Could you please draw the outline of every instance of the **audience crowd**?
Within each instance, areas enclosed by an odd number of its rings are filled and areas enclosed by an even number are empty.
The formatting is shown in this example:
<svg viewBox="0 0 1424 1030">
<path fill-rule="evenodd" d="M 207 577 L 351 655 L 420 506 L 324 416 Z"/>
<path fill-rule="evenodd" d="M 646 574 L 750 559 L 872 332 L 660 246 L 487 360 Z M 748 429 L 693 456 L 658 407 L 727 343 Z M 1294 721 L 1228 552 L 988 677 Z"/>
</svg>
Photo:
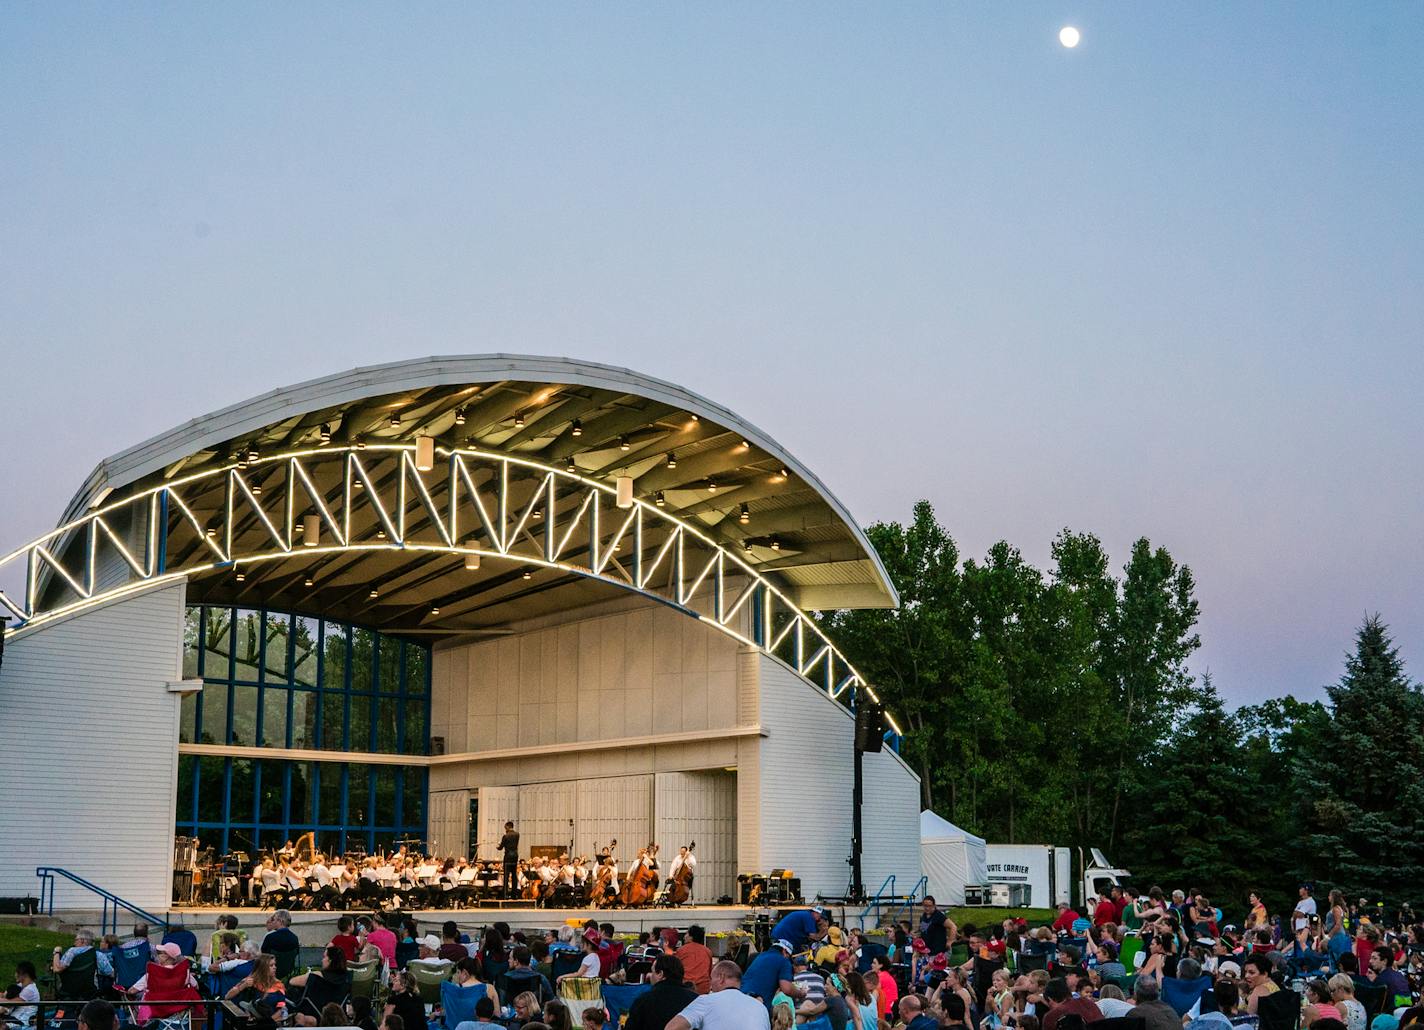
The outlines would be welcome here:
<svg viewBox="0 0 1424 1030">
<path fill-rule="evenodd" d="M 241 1030 L 280 1026 L 337 1026 L 376 1030 L 487 1030 L 493 1027 L 649 1030 L 1087 1030 L 1232 1030 L 1424 1030 L 1424 1007 L 1417 1005 L 1424 968 L 1424 926 L 1407 909 L 1387 918 L 1381 907 L 1348 902 L 1336 891 L 1318 903 L 1309 884 L 1301 886 L 1291 912 L 1271 915 L 1258 892 L 1249 894 L 1233 919 L 1200 892 L 1118 889 L 1078 910 L 1061 904 L 1054 919 L 1033 926 L 1020 917 L 961 927 L 929 897 L 912 918 L 874 935 L 836 925 L 826 909 L 796 909 L 777 922 L 759 950 L 749 943 L 720 959 L 707 945 L 701 927 L 663 928 L 624 939 L 611 923 L 591 921 L 539 934 L 495 923 L 472 937 L 451 920 L 423 931 L 415 917 L 398 913 L 344 914 L 311 968 L 297 969 L 302 950 L 287 910 L 272 911 L 261 933 L 249 933 L 225 914 L 204 942 L 187 930 L 171 931 L 155 944 L 142 923 L 128 940 L 76 931 L 72 947 L 55 949 L 48 972 L 58 997 L 88 1004 L 64 1026 L 111 1030 L 119 1022 L 171 1024 L 204 996 L 221 1000 L 210 1017 Z M 32 962 L 20 962 L 0 1008 L 10 1025 L 33 1026 L 42 998 L 40 973 Z"/>
</svg>

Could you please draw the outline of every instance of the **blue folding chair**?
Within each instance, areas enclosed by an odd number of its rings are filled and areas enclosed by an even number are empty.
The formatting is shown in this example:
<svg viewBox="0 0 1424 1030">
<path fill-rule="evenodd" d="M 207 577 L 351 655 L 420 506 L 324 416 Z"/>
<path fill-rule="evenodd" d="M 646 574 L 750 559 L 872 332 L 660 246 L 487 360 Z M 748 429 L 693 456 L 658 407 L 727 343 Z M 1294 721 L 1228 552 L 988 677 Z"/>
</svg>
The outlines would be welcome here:
<svg viewBox="0 0 1424 1030">
<path fill-rule="evenodd" d="M 465 986 L 457 985 L 451 979 L 440 983 L 440 995 L 444 1024 L 447 1030 L 452 1030 L 461 1023 L 475 1020 L 475 1008 L 479 1000 L 489 994 L 488 984 L 476 983 Z"/>
<path fill-rule="evenodd" d="M 605 1026 L 615 1028 L 621 1026 L 621 1019 L 629 1010 L 638 997 L 650 990 L 649 984 L 620 985 L 605 984 L 602 989 L 602 999 L 607 1011 L 609 1021 Z"/>
<path fill-rule="evenodd" d="M 173 943 L 178 945 L 183 956 L 191 957 L 196 955 L 198 950 L 198 941 L 195 934 L 184 927 L 171 928 L 162 936 L 161 944 Z"/>
<path fill-rule="evenodd" d="M 1179 1016 L 1185 1016 L 1197 1003 L 1212 984 L 1212 977 L 1202 976 L 1191 980 L 1186 980 L 1175 978 L 1164 978 L 1161 985 L 1161 1000 L 1172 1007 Z"/>
<path fill-rule="evenodd" d="M 126 946 L 112 953 L 111 957 L 116 985 L 126 990 L 146 974 L 148 963 L 152 956 L 152 947 L 147 941 Z"/>
</svg>

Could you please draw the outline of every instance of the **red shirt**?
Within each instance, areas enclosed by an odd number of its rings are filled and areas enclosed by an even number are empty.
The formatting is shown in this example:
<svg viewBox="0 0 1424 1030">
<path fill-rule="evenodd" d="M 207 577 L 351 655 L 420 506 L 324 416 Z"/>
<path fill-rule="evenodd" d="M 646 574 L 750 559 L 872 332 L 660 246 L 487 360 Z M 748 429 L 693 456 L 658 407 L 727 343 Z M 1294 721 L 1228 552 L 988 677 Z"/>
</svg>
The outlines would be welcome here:
<svg viewBox="0 0 1424 1030">
<path fill-rule="evenodd" d="M 1095 908 L 1093 920 L 1095 926 L 1102 926 L 1108 923 L 1116 922 L 1118 917 L 1118 909 L 1110 898 L 1102 898 Z"/>
<path fill-rule="evenodd" d="M 1055 1030 L 1059 1019 L 1066 1015 L 1076 1015 L 1081 1017 L 1085 1023 L 1097 1022 L 1105 1018 L 1100 1008 L 1092 1000 L 1077 998 L 1071 998 L 1051 1008 L 1043 1017 L 1042 1024 L 1043 1030 Z"/>
<path fill-rule="evenodd" d="M 699 994 L 707 994 L 710 990 L 710 974 L 713 962 L 712 952 L 706 946 L 689 940 L 676 950 L 675 955 L 683 963 L 685 982 Z"/>
<path fill-rule="evenodd" d="M 1080 917 L 1073 909 L 1069 908 L 1062 912 L 1051 926 L 1055 931 L 1064 932 L 1071 932 L 1073 922 Z"/>
<path fill-rule="evenodd" d="M 348 962 L 356 962 L 361 946 L 359 939 L 353 935 L 339 934 L 331 939 L 330 946 L 337 947 L 343 951 Z"/>
</svg>

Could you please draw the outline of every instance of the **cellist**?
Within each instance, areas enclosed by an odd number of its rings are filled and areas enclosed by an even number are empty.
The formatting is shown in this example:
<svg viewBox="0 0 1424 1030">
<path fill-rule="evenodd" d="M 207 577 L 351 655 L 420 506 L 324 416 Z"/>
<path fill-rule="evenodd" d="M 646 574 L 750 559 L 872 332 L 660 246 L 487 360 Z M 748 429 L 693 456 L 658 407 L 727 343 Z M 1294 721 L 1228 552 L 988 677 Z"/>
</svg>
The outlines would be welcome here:
<svg viewBox="0 0 1424 1030">
<path fill-rule="evenodd" d="M 696 858 L 692 851 L 695 841 L 691 847 L 683 845 L 671 863 L 669 882 L 669 900 L 674 904 L 682 904 L 690 902 L 696 863 Z"/>
</svg>

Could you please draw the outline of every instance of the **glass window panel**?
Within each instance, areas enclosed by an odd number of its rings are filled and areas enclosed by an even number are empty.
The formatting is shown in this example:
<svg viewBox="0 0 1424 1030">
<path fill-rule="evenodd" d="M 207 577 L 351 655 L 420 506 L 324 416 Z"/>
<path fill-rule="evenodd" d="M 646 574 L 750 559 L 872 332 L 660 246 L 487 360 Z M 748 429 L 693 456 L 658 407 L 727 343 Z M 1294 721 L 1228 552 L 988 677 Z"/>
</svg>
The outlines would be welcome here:
<svg viewBox="0 0 1424 1030">
<path fill-rule="evenodd" d="M 321 748 L 331 750 L 343 750 L 344 717 L 345 711 L 345 695 L 334 692 L 324 692 L 320 695 L 321 717 Z"/>
<path fill-rule="evenodd" d="M 259 611 L 239 610 L 236 615 L 236 634 L 234 648 L 235 661 L 233 679 L 239 681 L 255 682 L 259 679 L 260 649 L 262 638 L 262 615 Z"/>
<path fill-rule="evenodd" d="M 375 658 L 375 635 L 372 631 L 361 628 L 352 628 L 351 685 L 352 691 L 367 692 L 373 689 L 372 680 L 372 671 Z"/>
<path fill-rule="evenodd" d="M 391 827 L 395 825 L 395 808 L 397 771 L 395 767 L 377 766 L 376 770 L 374 790 L 374 821 L 377 826 Z"/>
<path fill-rule="evenodd" d="M 414 833 L 419 833 L 423 827 L 424 821 L 425 787 L 425 770 L 413 769 L 404 769 L 404 791 L 402 817 L 403 826 Z"/>
<path fill-rule="evenodd" d="M 179 760 L 175 808 L 177 820 L 186 822 L 195 819 L 193 794 L 194 780 L 198 771 L 198 760 L 196 756 L 188 755 L 180 755 Z"/>
<path fill-rule="evenodd" d="M 256 743 L 257 733 L 257 722 L 258 688 L 250 686 L 233 686 L 232 691 L 232 723 L 231 744 L 239 746 L 252 746 Z"/>
<path fill-rule="evenodd" d="M 225 679 L 229 678 L 230 633 L 232 624 L 231 610 L 226 608 L 205 607 L 203 674 L 206 678 Z"/>
<path fill-rule="evenodd" d="M 262 760 L 260 769 L 261 775 L 259 813 L 259 821 L 267 826 L 282 825 L 284 821 L 283 804 L 286 792 L 285 777 L 286 762 L 272 760 Z"/>
<path fill-rule="evenodd" d="M 369 797 L 369 767 L 363 764 L 353 764 L 348 767 L 348 805 L 345 825 L 363 827 L 372 825 L 372 810 Z"/>
<path fill-rule="evenodd" d="M 264 682 L 276 682 L 285 683 L 289 681 L 288 650 L 291 622 L 290 616 L 286 614 L 267 612 L 265 618 Z"/>
<path fill-rule="evenodd" d="M 201 720 L 198 729 L 199 742 L 209 744 L 226 744 L 229 702 L 229 686 L 225 683 L 207 683 L 201 693 Z"/>
<path fill-rule="evenodd" d="M 223 818 L 224 790 L 224 770 L 226 761 L 223 757 L 202 756 L 198 763 L 199 787 L 197 819 L 201 822 L 221 822 Z"/>
<path fill-rule="evenodd" d="M 338 854 L 345 850 L 342 844 L 342 835 L 340 831 L 317 831 L 316 840 L 318 849 L 327 854 Z"/>
<path fill-rule="evenodd" d="M 429 651 L 423 647 L 407 643 L 405 649 L 405 671 L 404 688 L 406 693 L 413 695 L 425 695 L 429 670 Z"/>
<path fill-rule="evenodd" d="M 319 635 L 319 620 L 298 616 L 293 620 L 294 670 L 293 681 L 300 686 L 317 687 Z"/>
<path fill-rule="evenodd" d="M 319 801 L 318 822 L 327 825 L 341 825 L 342 819 L 340 800 L 341 796 L 341 782 L 343 767 L 335 764 L 322 764 L 320 768 L 319 785 Z"/>
<path fill-rule="evenodd" d="M 200 849 L 211 847 L 218 853 L 224 852 L 223 841 L 224 831 L 220 828 L 200 828 L 195 835 L 198 837 Z"/>
<path fill-rule="evenodd" d="M 381 636 L 379 643 L 379 678 L 377 690 L 394 693 L 400 690 L 400 658 L 401 644 L 399 640 Z"/>
<path fill-rule="evenodd" d="M 263 689 L 262 738 L 259 746 L 276 747 L 287 747 L 287 711 L 290 689 L 284 686 L 277 688 L 268 687 Z M 249 688 L 236 688 L 242 691 Z"/>
<path fill-rule="evenodd" d="M 382 753 L 398 753 L 397 720 L 399 703 L 399 698 L 381 695 L 376 700 L 377 714 L 375 724 L 376 736 L 375 751 Z"/>
<path fill-rule="evenodd" d="M 294 690 L 292 694 L 291 735 L 291 747 L 296 748 L 312 748 L 318 745 L 315 733 L 316 721 L 320 695 L 314 691 Z"/>
<path fill-rule="evenodd" d="M 229 818 L 231 822 L 252 822 L 255 817 L 254 801 L 255 781 L 253 763 L 251 759 L 232 759 L 232 766 Z"/>
<path fill-rule="evenodd" d="M 293 824 L 309 824 L 313 822 L 310 796 L 312 763 L 295 762 L 291 764 L 289 801 L 290 819 Z"/>
<path fill-rule="evenodd" d="M 200 673 L 200 656 L 202 637 L 202 608 L 195 606 L 187 609 L 185 615 L 183 669 L 183 678 L 196 678 Z"/>
<path fill-rule="evenodd" d="M 256 839 L 259 839 L 261 850 L 279 850 L 289 837 L 282 827 L 272 828 L 264 826 L 260 834 Z M 293 841 L 305 830 L 298 830 L 294 828 L 290 836 Z"/>
<path fill-rule="evenodd" d="M 370 739 L 372 706 L 375 699 L 370 695 L 353 694 L 350 697 L 350 728 L 348 749 L 355 751 L 368 751 L 371 747 Z"/>
<path fill-rule="evenodd" d="M 329 690 L 343 690 L 345 686 L 345 678 L 348 661 L 348 648 L 345 630 L 337 624 L 329 623 L 325 626 L 322 646 L 323 654 L 322 687 Z"/>
<path fill-rule="evenodd" d="M 199 691 L 182 695 L 180 703 L 180 743 L 193 743 L 196 739 L 196 728 Z"/>
<path fill-rule="evenodd" d="M 404 701 L 404 713 L 405 717 L 404 736 L 401 753 L 413 755 L 425 755 L 428 751 L 428 738 L 426 720 L 426 698 L 416 698 Z"/>
</svg>

